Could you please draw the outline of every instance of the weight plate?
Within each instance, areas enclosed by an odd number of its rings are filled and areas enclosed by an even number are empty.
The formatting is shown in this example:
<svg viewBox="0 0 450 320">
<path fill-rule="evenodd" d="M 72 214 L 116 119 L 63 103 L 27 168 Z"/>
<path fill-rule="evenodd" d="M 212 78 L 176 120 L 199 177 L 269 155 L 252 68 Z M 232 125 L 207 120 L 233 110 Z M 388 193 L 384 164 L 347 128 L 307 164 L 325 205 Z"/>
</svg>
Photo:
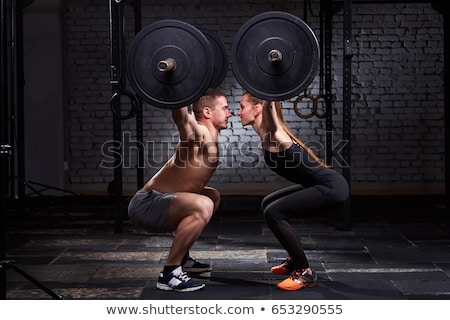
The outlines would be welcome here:
<svg viewBox="0 0 450 320">
<path fill-rule="evenodd" d="M 145 101 L 154 106 L 166 109 L 176 109 L 190 104 L 197 100 L 206 90 L 210 85 L 213 73 L 213 53 L 207 37 L 197 28 L 185 22 L 177 20 L 161 20 L 148 25 L 139 32 L 130 44 L 127 60 L 127 75 L 131 85 L 138 95 Z M 173 59 L 176 66 L 172 69 L 160 70 L 160 62 Z"/>
<path fill-rule="evenodd" d="M 232 44 L 232 68 L 236 78 L 243 88 L 255 96 L 265 100 L 278 101 L 289 99 L 301 93 L 313 80 L 319 69 L 320 61 L 319 57 L 320 51 L 317 39 L 310 27 L 301 19 L 289 13 L 280 11 L 268 11 L 249 19 L 239 30 Z"/>
<path fill-rule="evenodd" d="M 200 32 L 201 30 L 208 40 L 212 49 L 214 58 L 214 65 L 213 69 L 214 69 L 210 87 L 215 88 L 219 87 L 225 78 L 228 70 L 229 60 L 227 51 L 223 43 L 216 33 L 198 26 Z"/>
</svg>

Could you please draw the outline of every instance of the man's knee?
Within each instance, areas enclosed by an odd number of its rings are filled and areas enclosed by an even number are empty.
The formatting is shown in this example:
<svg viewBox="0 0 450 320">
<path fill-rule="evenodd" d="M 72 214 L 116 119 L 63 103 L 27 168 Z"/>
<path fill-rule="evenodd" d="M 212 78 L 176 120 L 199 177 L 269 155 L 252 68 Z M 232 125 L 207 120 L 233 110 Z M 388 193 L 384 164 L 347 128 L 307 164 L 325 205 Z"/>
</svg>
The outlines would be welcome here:
<svg viewBox="0 0 450 320">
<path fill-rule="evenodd" d="M 216 189 L 212 189 L 212 195 L 211 199 L 216 208 L 217 208 L 217 207 L 220 203 L 220 198 L 221 200 L 220 194 Z"/>
<path fill-rule="evenodd" d="M 202 196 L 204 197 L 200 197 L 197 201 L 197 210 L 199 218 L 200 218 L 204 221 L 205 225 L 208 223 L 211 218 L 213 214 L 215 205 L 213 201 L 210 197 L 206 196 Z"/>
<path fill-rule="evenodd" d="M 213 202 L 214 206 L 214 210 L 217 209 L 220 203 L 220 194 L 216 189 L 209 187 L 205 187 L 202 194 L 210 198 Z"/>
</svg>

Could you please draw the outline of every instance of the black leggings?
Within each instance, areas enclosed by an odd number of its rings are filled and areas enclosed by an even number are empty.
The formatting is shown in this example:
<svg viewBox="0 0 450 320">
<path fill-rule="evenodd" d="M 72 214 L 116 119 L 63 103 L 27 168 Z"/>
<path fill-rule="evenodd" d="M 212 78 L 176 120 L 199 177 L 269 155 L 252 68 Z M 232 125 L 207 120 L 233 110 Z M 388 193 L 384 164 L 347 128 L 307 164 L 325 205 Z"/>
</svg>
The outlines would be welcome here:
<svg viewBox="0 0 450 320">
<path fill-rule="evenodd" d="M 337 172 L 333 172 L 327 176 L 325 183 L 306 188 L 300 185 L 290 186 L 274 192 L 266 196 L 262 201 L 262 208 L 264 217 L 270 229 L 291 258 L 296 270 L 309 268 L 309 264 L 304 252 L 300 239 L 288 218 L 305 216 L 305 214 L 314 214 L 324 209 L 333 208 L 340 210 L 347 199 L 349 194 L 347 181 Z"/>
</svg>

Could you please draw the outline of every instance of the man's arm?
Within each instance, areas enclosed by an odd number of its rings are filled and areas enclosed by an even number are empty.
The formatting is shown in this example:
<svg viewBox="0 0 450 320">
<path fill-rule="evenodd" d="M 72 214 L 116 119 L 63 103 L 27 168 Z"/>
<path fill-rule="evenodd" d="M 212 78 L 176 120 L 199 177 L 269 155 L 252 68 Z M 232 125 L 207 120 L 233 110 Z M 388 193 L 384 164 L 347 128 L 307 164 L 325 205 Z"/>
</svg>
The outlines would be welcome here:
<svg viewBox="0 0 450 320">
<path fill-rule="evenodd" d="M 191 139 L 195 139 L 195 134 L 196 128 L 198 124 L 193 115 L 189 113 L 187 107 L 183 107 L 181 108 L 172 110 L 172 117 L 174 121 L 177 126 L 180 136 L 181 141 L 186 141 L 190 138 Z"/>
</svg>

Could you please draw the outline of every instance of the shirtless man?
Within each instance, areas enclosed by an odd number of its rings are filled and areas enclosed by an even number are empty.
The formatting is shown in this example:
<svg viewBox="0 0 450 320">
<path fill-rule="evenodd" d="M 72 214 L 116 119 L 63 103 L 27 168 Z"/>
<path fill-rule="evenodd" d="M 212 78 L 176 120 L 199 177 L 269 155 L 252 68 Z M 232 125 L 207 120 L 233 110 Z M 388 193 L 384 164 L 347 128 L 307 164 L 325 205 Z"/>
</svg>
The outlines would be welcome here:
<svg viewBox="0 0 450 320">
<path fill-rule="evenodd" d="M 214 89 L 208 89 L 203 96 L 193 104 L 193 114 L 188 113 L 187 107 L 173 110 L 172 117 L 178 128 L 180 141 L 173 156 L 166 163 L 134 196 L 130 202 L 128 212 L 130 219 L 137 225 L 151 232 L 174 232 L 172 245 L 165 266 L 158 279 L 156 287 L 162 290 L 173 290 L 183 292 L 200 290 L 206 285 L 189 277 L 182 267 L 183 259 L 197 239 L 219 205 L 220 195 L 218 191 L 206 185 L 217 168 L 218 162 L 218 148 L 217 143 L 220 130 L 227 128 L 228 120 L 232 115 L 228 108 L 227 99 L 221 91 Z"/>
</svg>

